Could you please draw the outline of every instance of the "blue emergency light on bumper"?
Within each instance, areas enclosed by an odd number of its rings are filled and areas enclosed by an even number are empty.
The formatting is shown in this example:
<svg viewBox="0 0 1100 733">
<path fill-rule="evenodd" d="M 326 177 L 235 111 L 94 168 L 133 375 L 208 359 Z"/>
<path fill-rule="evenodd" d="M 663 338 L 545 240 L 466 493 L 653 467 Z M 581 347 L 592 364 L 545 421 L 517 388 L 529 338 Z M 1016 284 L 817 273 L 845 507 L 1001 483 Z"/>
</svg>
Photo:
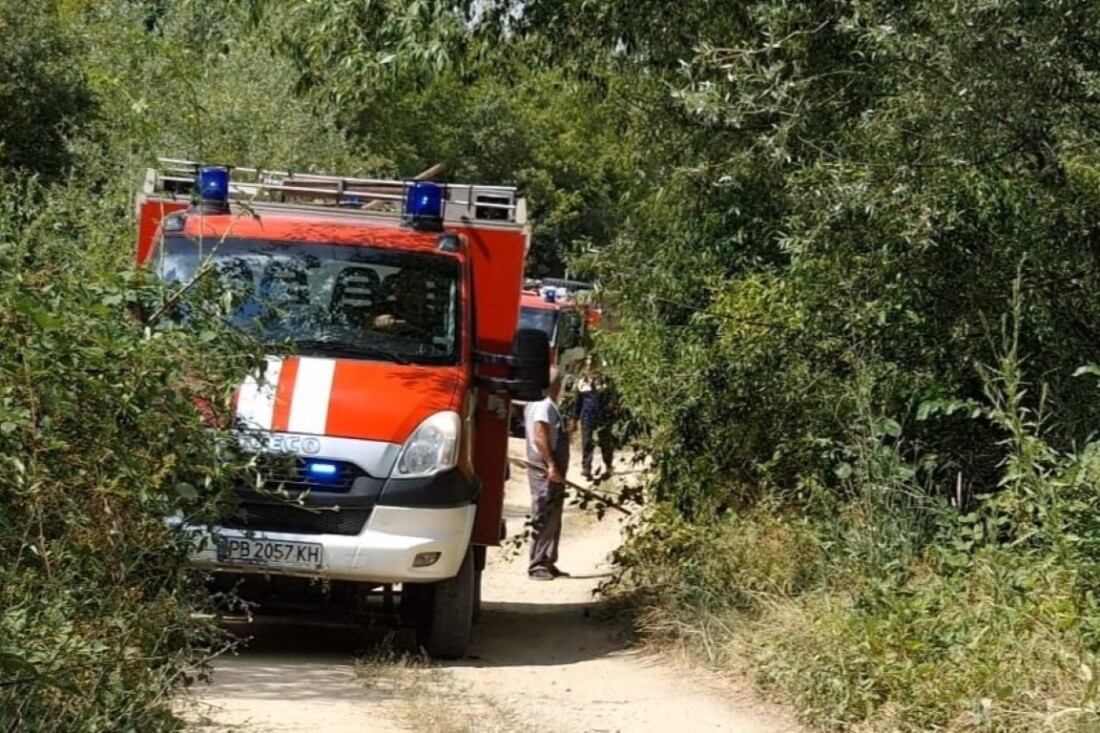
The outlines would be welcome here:
<svg viewBox="0 0 1100 733">
<path fill-rule="evenodd" d="M 311 477 L 321 479 L 328 479 L 336 477 L 339 471 L 338 467 L 335 463 L 325 462 L 311 462 L 307 464 L 307 472 Z"/>
</svg>

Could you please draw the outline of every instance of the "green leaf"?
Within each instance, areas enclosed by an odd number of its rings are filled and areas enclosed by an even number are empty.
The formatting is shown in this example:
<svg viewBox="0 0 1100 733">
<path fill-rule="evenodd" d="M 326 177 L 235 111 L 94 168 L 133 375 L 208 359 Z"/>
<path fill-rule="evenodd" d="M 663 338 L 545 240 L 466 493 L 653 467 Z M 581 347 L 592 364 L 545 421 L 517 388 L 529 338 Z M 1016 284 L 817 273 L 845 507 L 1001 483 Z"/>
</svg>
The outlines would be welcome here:
<svg viewBox="0 0 1100 733">
<path fill-rule="evenodd" d="M 51 330 L 59 328 L 63 325 L 63 321 L 55 316 L 52 315 L 26 298 L 21 296 L 16 296 L 12 298 L 12 302 L 16 310 L 26 316 L 32 319 L 39 328 L 45 330 Z"/>
<path fill-rule="evenodd" d="M 962 568 L 967 567 L 970 563 L 970 559 L 967 554 L 955 552 L 944 553 L 944 560 L 947 565 L 956 568 Z"/>
<path fill-rule="evenodd" d="M 6 651 L 0 651 L 0 677 L 6 678 L 17 677 L 21 677 L 40 678 L 41 676 L 36 666 L 22 657 L 12 652 Z"/>
<path fill-rule="evenodd" d="M 188 501 L 192 501 L 198 498 L 199 493 L 193 485 L 189 483 L 180 483 L 175 486 L 178 495 L 183 499 Z"/>
<path fill-rule="evenodd" d="M 896 438 L 900 436 L 902 432 L 901 425 L 896 421 L 890 418 L 880 418 L 875 425 L 874 430 L 877 435 L 887 435 Z"/>
</svg>

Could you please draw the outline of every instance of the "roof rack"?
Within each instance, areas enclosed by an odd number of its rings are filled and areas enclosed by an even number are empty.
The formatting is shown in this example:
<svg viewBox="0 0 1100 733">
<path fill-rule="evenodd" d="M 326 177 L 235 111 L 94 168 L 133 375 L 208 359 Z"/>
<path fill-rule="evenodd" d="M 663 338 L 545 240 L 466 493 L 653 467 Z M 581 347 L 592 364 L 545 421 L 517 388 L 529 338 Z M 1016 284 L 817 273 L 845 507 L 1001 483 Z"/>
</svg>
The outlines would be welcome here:
<svg viewBox="0 0 1100 733">
<path fill-rule="evenodd" d="M 258 208 L 307 207 L 367 216 L 400 217 L 407 192 L 416 180 L 372 179 L 227 166 L 230 173 L 228 199 Z M 516 226 L 526 225 L 526 204 L 514 187 L 455 183 L 442 184 L 444 201 L 443 222 L 454 224 L 479 221 Z M 176 199 L 185 199 L 191 196 L 199 169 L 207 164 L 187 160 L 158 158 L 159 167 L 147 169 L 143 190 L 146 196 L 164 196 Z"/>
<path fill-rule="evenodd" d="M 564 288 L 571 292 L 576 292 L 590 290 L 594 290 L 594 286 L 591 282 L 568 279 L 547 277 L 541 279 L 541 285 L 547 287 Z"/>
<path fill-rule="evenodd" d="M 594 285 L 588 282 L 555 278 L 525 278 L 521 290 L 525 294 L 537 296 L 540 300 L 565 306 L 582 306 L 591 304 L 591 299 L 595 291 Z"/>
</svg>

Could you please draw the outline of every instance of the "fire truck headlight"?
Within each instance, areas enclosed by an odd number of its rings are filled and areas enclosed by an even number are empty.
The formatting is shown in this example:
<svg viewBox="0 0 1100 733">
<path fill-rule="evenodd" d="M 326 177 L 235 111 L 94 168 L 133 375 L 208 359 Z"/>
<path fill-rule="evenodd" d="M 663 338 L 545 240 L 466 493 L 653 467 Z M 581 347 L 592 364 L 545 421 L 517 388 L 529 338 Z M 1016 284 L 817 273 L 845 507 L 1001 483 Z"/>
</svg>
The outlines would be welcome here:
<svg viewBox="0 0 1100 733">
<path fill-rule="evenodd" d="M 455 412 L 448 411 L 434 414 L 421 423 L 405 443 L 397 463 L 396 477 L 406 478 L 430 476 L 455 467 L 458 459 L 461 424 L 460 416 Z"/>
</svg>

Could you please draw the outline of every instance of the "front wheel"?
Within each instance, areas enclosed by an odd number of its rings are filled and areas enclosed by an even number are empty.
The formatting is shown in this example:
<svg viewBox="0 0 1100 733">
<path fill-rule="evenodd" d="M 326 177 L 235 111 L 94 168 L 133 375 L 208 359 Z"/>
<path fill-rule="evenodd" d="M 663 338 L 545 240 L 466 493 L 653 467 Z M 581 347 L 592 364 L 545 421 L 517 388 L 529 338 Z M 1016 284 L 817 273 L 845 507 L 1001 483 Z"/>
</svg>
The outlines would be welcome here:
<svg viewBox="0 0 1100 733">
<path fill-rule="evenodd" d="M 484 546 L 476 546 L 473 548 L 474 556 L 474 568 L 475 572 L 474 587 L 473 621 L 475 624 L 479 622 L 481 614 L 482 598 L 482 587 L 483 575 L 486 564 L 487 556 L 487 548 Z"/>
<path fill-rule="evenodd" d="M 445 659 L 463 658 L 468 648 L 476 600 L 476 585 L 477 575 L 472 548 L 467 553 L 456 577 L 423 588 L 426 592 L 423 602 L 424 616 L 418 626 L 418 642 L 430 656 Z"/>
</svg>

